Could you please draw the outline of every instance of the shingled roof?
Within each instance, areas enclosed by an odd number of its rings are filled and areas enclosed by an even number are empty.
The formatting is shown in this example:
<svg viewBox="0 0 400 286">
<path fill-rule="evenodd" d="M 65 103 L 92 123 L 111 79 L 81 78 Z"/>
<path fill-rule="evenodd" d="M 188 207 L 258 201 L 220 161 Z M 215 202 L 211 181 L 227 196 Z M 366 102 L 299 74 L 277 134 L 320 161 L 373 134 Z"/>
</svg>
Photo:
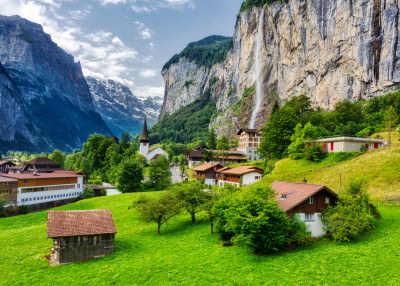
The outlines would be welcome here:
<svg viewBox="0 0 400 286">
<path fill-rule="evenodd" d="M 147 126 L 147 120 L 145 117 L 143 128 L 142 133 L 140 137 L 140 141 L 143 142 L 141 141 L 145 142 L 149 142 L 150 140 L 148 133 Z"/>
<path fill-rule="evenodd" d="M 87 210 L 85 211 L 49 211 L 47 215 L 47 238 L 87 235 L 104 234 L 117 233 L 111 212 L 110 210 Z"/>
<path fill-rule="evenodd" d="M 220 166 L 218 167 L 222 168 L 224 166 L 218 163 L 216 164 L 206 163 L 204 164 L 199 166 L 191 170 L 196 171 L 206 171 L 212 168 Z"/>
<path fill-rule="evenodd" d="M 278 194 L 276 198 L 279 205 L 283 211 L 287 212 L 299 205 L 315 194 L 322 190 L 326 190 L 334 196 L 337 197 L 337 194 L 325 186 L 323 185 L 319 185 L 303 183 L 296 183 L 290 182 L 276 181 L 271 184 L 271 188 L 277 192 Z"/>
<path fill-rule="evenodd" d="M 264 173 L 264 170 L 255 166 L 242 166 L 235 168 L 220 172 L 223 174 L 228 175 L 244 175 L 248 173 L 255 172 L 262 174 Z"/>
</svg>

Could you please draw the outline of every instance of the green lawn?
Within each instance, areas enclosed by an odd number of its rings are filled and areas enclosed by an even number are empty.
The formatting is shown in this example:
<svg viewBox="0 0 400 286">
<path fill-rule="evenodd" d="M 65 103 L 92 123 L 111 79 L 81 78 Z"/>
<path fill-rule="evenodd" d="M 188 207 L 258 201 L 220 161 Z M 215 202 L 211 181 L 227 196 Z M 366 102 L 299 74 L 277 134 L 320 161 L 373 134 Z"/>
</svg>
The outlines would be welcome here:
<svg viewBox="0 0 400 286">
<path fill-rule="evenodd" d="M 261 285 L 400 285 L 400 207 L 380 206 L 383 219 L 377 222 L 377 228 L 356 242 L 347 244 L 335 243 L 326 238 L 321 239 L 306 247 L 273 255 L 255 256 L 246 249 L 235 246 L 225 248 L 221 247 L 218 235 L 209 235 L 209 225 L 206 221 L 191 225 L 189 216 L 181 215 L 162 228 L 161 236 L 156 234 L 156 225 L 141 223 L 133 210 L 128 210 L 128 206 L 139 194 L 124 194 L 115 196 L 90 199 L 58 208 L 62 210 L 97 209 L 111 209 L 118 231 L 115 244 L 117 252 L 113 255 L 85 262 L 51 267 L 43 256 L 49 253 L 53 241 L 46 238 L 46 211 L 17 217 L 0 219 L 0 240 L 3 244 L 0 248 L 0 285 L 175 285 L 179 284 L 194 285 Z M 155 192 L 147 195 L 157 195 Z"/>
</svg>

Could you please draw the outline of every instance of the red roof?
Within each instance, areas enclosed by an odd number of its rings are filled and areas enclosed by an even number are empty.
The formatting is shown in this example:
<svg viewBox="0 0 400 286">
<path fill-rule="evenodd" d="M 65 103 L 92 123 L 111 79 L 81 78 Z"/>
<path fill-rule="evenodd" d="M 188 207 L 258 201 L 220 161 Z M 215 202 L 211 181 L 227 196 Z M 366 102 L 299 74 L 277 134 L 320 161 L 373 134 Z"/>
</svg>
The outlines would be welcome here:
<svg viewBox="0 0 400 286">
<path fill-rule="evenodd" d="M 39 173 L 35 174 L 31 173 L 13 174 L 0 174 L 0 176 L 5 177 L 17 179 L 35 179 L 39 178 L 43 179 L 50 178 L 70 178 L 83 177 L 84 175 L 73 174 L 65 172 L 55 172 L 51 173 Z"/>
<path fill-rule="evenodd" d="M 47 237 L 50 238 L 85 235 L 116 233 L 116 229 L 111 212 L 110 210 L 86 210 L 81 211 L 49 211 L 47 215 Z"/>
<path fill-rule="evenodd" d="M 264 173 L 264 170 L 260 168 L 253 166 L 242 166 L 235 168 L 231 169 L 221 172 L 222 174 L 231 175 L 244 175 L 252 172 L 256 172 L 262 174 Z"/>
<path fill-rule="evenodd" d="M 338 195 L 324 185 L 319 185 L 303 183 L 284 182 L 280 181 L 276 181 L 271 184 L 271 188 L 277 192 L 278 194 L 276 198 L 280 207 L 283 211 L 287 212 L 299 205 L 320 191 L 325 190 L 332 194 L 335 198 Z M 286 195 L 286 198 L 282 197 Z"/>
<path fill-rule="evenodd" d="M 192 169 L 194 171 L 206 171 L 212 168 L 217 167 L 223 167 L 223 165 L 217 163 L 217 164 L 206 163 L 204 164 Z"/>
</svg>

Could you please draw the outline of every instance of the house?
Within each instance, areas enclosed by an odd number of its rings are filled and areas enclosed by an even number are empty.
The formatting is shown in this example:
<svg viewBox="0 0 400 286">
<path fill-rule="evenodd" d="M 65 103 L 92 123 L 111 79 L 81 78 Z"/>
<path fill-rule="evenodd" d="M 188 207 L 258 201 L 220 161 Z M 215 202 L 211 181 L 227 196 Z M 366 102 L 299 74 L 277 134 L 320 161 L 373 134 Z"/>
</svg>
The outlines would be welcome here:
<svg viewBox="0 0 400 286">
<path fill-rule="evenodd" d="M 0 178 L 5 179 L 14 179 L 18 180 L 17 185 L 17 196 L 16 200 L 17 206 L 28 205 L 35 209 L 39 209 L 51 207 L 68 202 L 72 199 L 77 198 L 83 191 L 83 179 L 84 175 L 79 175 L 66 172 L 55 172 L 51 173 L 34 173 L 12 174 L 0 174 Z"/>
<path fill-rule="evenodd" d="M 191 170 L 196 172 L 196 175 L 193 177 L 199 179 L 205 179 L 204 183 L 208 185 L 216 185 L 218 180 L 217 174 L 218 170 L 222 169 L 225 167 L 224 166 L 218 163 L 217 164 L 208 163 L 198 166 Z"/>
<path fill-rule="evenodd" d="M 193 168 L 194 166 L 199 165 L 204 161 L 203 155 L 203 151 L 205 150 L 197 149 L 185 149 L 184 152 L 185 157 L 188 163 L 189 168 Z"/>
<path fill-rule="evenodd" d="M 17 192 L 18 184 L 17 186 L 18 180 L 16 179 L 8 178 L 4 177 L 0 177 L 0 195 L 5 195 L 7 196 L 8 206 L 16 206 L 17 202 Z"/>
<path fill-rule="evenodd" d="M 16 158 L 11 156 L 7 156 L 9 157 L 4 157 L 3 160 L 8 161 L 15 163 L 19 163 L 20 162 L 19 159 Z"/>
<path fill-rule="evenodd" d="M 322 217 L 321 216 L 321 212 L 329 206 L 334 206 L 337 201 L 337 195 L 330 189 L 323 185 L 308 184 L 306 180 L 303 180 L 303 183 L 299 183 L 276 181 L 270 187 L 278 193 L 277 198 L 278 204 L 285 213 L 290 217 L 296 214 L 299 215 L 300 219 L 305 222 L 314 237 L 318 237 L 326 234 Z"/>
<path fill-rule="evenodd" d="M 367 150 L 373 150 L 385 147 L 386 142 L 381 139 L 364 138 L 354 137 L 349 137 L 344 136 L 340 137 L 337 137 L 314 140 L 316 142 L 323 144 L 323 150 L 327 152 L 349 152 L 360 151 L 362 145 L 366 145 L 365 146 Z"/>
<path fill-rule="evenodd" d="M 213 163 L 226 164 L 244 163 L 248 160 L 241 151 L 223 150 L 213 150 L 204 148 L 204 146 L 201 146 L 195 149 L 185 149 L 184 152 L 185 157 L 188 162 L 189 169 L 201 164 L 205 161 L 204 160 L 203 154 L 205 150 L 210 151 L 214 153 Z"/>
<path fill-rule="evenodd" d="M 29 161 L 25 161 L 15 166 L 9 168 L 9 173 L 12 174 L 33 173 L 50 173 L 61 169 L 60 165 L 56 162 L 48 158 L 43 157 L 39 157 Z"/>
<path fill-rule="evenodd" d="M 261 180 L 261 177 L 264 172 L 264 170 L 260 168 L 253 166 L 241 166 L 236 168 L 231 169 L 227 169 L 219 172 L 218 185 L 222 187 L 226 184 L 231 184 L 238 187 L 243 186 L 249 185 Z"/>
<path fill-rule="evenodd" d="M 260 156 L 257 152 L 257 150 L 260 145 L 262 137 L 262 133 L 261 130 L 253 129 L 241 129 L 236 133 L 239 137 L 239 146 L 237 150 L 242 152 L 248 159 L 248 161 L 258 161 L 260 160 Z"/>
<path fill-rule="evenodd" d="M 145 118 L 143 126 L 142 133 L 140 137 L 140 148 L 139 153 L 144 156 L 147 160 L 148 161 L 155 159 L 156 159 L 161 155 L 163 155 L 168 158 L 168 153 L 160 147 L 156 147 L 149 150 L 149 146 L 150 140 L 148 133 L 147 124 L 147 119 Z"/>
<path fill-rule="evenodd" d="M 10 168 L 14 166 L 15 166 L 12 162 L 8 161 L 0 161 L 0 173 L 8 173 L 9 169 Z"/>
<path fill-rule="evenodd" d="M 113 218 L 110 210 L 88 210 L 86 211 L 49 211 L 47 215 L 47 237 L 53 239 L 54 248 L 51 249 L 50 265 L 57 265 L 80 261 L 88 260 L 94 258 L 112 254 L 114 253 L 114 241 L 115 233 L 117 233 Z"/>
</svg>

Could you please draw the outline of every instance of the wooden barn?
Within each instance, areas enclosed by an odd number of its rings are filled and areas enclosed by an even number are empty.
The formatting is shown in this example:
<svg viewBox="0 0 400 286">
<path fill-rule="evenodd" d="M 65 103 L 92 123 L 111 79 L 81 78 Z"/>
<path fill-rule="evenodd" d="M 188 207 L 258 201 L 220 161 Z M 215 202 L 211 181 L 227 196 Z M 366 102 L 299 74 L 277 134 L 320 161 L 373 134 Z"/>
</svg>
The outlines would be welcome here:
<svg viewBox="0 0 400 286">
<path fill-rule="evenodd" d="M 47 238 L 53 238 L 54 246 L 51 250 L 50 265 L 57 265 L 86 260 L 112 254 L 114 253 L 114 238 L 116 230 L 112 215 L 110 210 L 89 210 L 85 211 L 49 211 L 47 217 Z"/>
</svg>

